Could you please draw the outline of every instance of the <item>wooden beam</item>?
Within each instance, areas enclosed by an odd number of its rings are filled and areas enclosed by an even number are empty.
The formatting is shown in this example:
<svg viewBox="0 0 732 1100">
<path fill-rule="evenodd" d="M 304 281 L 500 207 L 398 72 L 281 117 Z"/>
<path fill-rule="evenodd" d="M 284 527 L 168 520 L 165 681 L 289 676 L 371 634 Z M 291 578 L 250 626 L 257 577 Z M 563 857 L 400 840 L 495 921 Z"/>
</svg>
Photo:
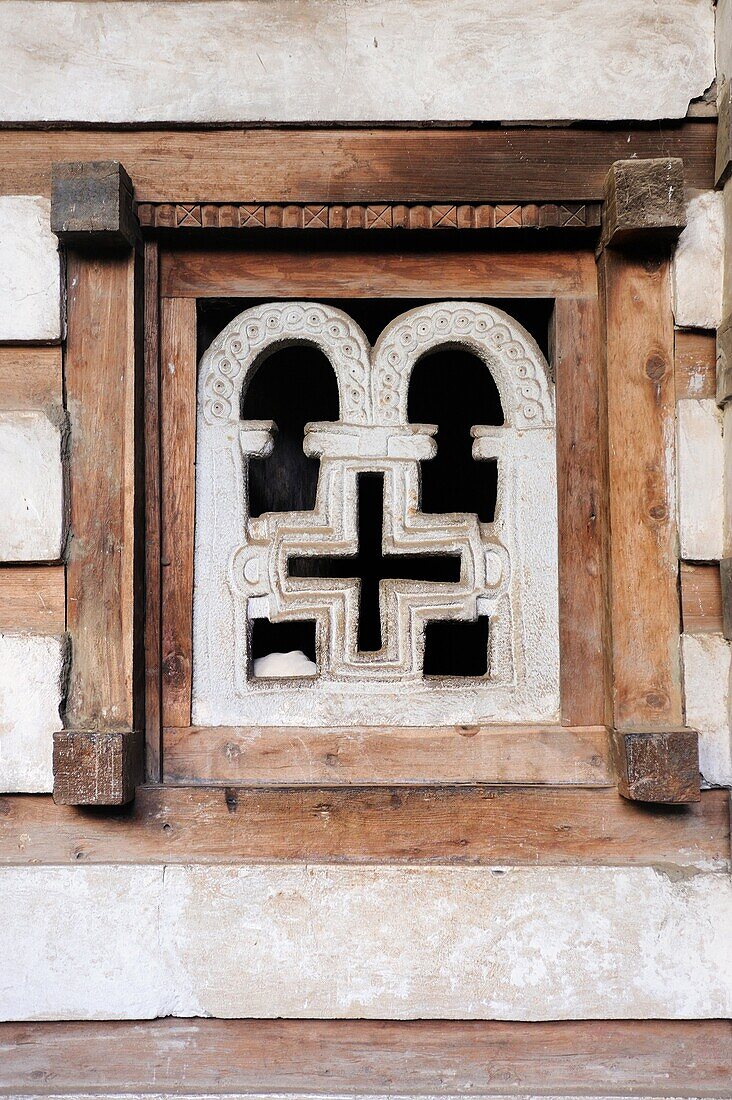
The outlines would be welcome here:
<svg viewBox="0 0 732 1100">
<path fill-rule="evenodd" d="M 0 567 L 0 632 L 25 632 L 61 635 L 65 630 L 65 567 L 61 565 L 9 566 Z"/>
<path fill-rule="evenodd" d="M 163 299 L 160 326 L 161 446 L 162 573 L 162 708 L 164 725 L 186 727 L 191 722 L 193 569 L 194 565 L 195 463 L 196 377 L 197 366 L 196 303 L 193 298 Z"/>
<path fill-rule="evenodd" d="M 683 158 L 688 187 L 713 188 L 716 130 L 714 119 L 645 125 L 546 127 L 345 129 L 150 129 L 4 130 L 0 136 L 3 194 L 50 194 L 51 162 L 119 160 L 126 166 L 134 182 L 138 202 L 195 203 L 310 202 L 527 202 L 600 201 L 609 167 L 620 158 Z"/>
<path fill-rule="evenodd" d="M 62 350 L 60 346 L 0 345 L 0 410 L 11 411 L 30 409 L 59 409 L 63 403 L 62 374 Z"/>
<path fill-rule="evenodd" d="M 606 247 L 624 247 L 649 241 L 676 240 L 686 223 L 685 210 L 683 163 L 681 159 L 665 157 L 645 160 L 631 159 L 614 162 L 606 179 L 601 242 Z"/>
<path fill-rule="evenodd" d="M 589 298 L 557 300 L 553 320 L 553 358 L 557 392 L 557 472 L 558 476 L 560 673 L 562 723 L 569 726 L 604 724 L 609 718 L 609 677 L 606 582 L 607 522 L 607 458 L 597 443 L 604 431 L 603 377 L 600 365 L 598 301 Z"/>
<path fill-rule="evenodd" d="M 675 384 L 676 400 L 714 398 L 716 390 L 716 349 L 715 332 L 675 330 L 674 380 Z"/>
<path fill-rule="evenodd" d="M 147 782 L 157 782 L 161 779 L 162 727 L 161 702 L 162 698 L 161 583 L 161 501 L 160 416 L 159 306 L 158 246 L 156 241 L 146 241 L 144 247 L 144 456 L 145 478 L 145 771 Z"/>
<path fill-rule="evenodd" d="M 721 560 L 719 564 L 720 572 L 722 614 L 722 630 L 726 640 L 732 641 L 732 558 L 728 557 Z"/>
<path fill-rule="evenodd" d="M 345 729 L 315 727 L 304 729 L 281 727 L 197 727 L 164 729 L 164 781 L 176 783 L 203 783 L 266 786 L 289 785 L 362 785 L 377 782 L 387 785 L 442 785 L 446 783 L 489 783 L 546 784 L 600 787 L 613 784 L 607 732 L 604 727 L 459 726 L 455 727 L 349 727 Z"/>
<path fill-rule="evenodd" d="M 235 863 L 239 862 L 388 863 L 506 866 L 568 865 L 696 867 L 725 874 L 729 867 L 729 798 L 725 790 L 703 791 L 700 802 L 686 808 L 653 808 L 623 800 L 614 789 L 570 789 L 526 787 L 340 788 L 139 787 L 133 804 L 111 815 L 55 805 L 51 799 L 37 796 L 0 796 L 0 865 Z"/>
<path fill-rule="evenodd" d="M 721 633 L 723 629 L 722 612 L 722 594 L 719 563 L 696 564 L 682 561 L 680 575 L 681 601 L 683 630 L 687 633 Z"/>
<path fill-rule="evenodd" d="M 440 292 L 445 298 L 466 296 L 563 298 L 594 297 L 597 292 L 597 278 L 592 251 L 539 248 L 505 249 L 495 246 L 444 249 L 432 234 L 426 247 L 410 239 L 386 247 L 380 238 L 368 246 L 336 248 L 321 237 L 307 250 L 286 250 L 281 243 L 218 248 L 172 248 L 161 251 L 160 272 L 161 294 L 165 297 L 197 298 L 202 297 L 423 297 L 439 269 Z"/>
<path fill-rule="evenodd" d="M 77 1023 L 0 1023 L 0 1088 L 12 1095 L 111 1093 L 206 1094 L 321 1096 L 407 1097 L 571 1096 L 727 1097 L 732 1051 L 732 1027 L 727 1020 L 671 1021 L 648 1020 L 535 1022 L 306 1020 L 166 1020 Z"/>
<path fill-rule="evenodd" d="M 140 618 L 142 610 L 143 584 L 140 569 L 143 540 L 140 428 L 141 366 L 140 254 L 136 251 L 96 253 L 93 218 L 87 228 L 73 230 L 88 234 L 81 251 L 71 247 L 67 253 L 68 329 L 65 365 L 67 403 L 70 425 L 70 542 L 67 571 L 67 621 L 72 643 L 72 659 L 66 713 L 66 729 L 54 737 L 54 795 L 61 803 L 116 804 L 130 798 L 140 767 L 139 725 L 141 710 Z"/>
</svg>

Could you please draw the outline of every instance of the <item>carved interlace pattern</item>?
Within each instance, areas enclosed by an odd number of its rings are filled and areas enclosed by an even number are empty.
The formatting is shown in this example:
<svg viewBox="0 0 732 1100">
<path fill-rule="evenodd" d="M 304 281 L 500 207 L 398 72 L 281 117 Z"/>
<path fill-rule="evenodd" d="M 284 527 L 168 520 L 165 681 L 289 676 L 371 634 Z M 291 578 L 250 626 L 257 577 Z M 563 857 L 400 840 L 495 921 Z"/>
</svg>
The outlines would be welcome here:
<svg viewBox="0 0 732 1100">
<path fill-rule="evenodd" d="M 247 371 L 265 350 L 271 351 L 280 346 L 311 343 L 321 348 L 331 361 L 337 377 L 343 419 L 351 423 L 367 423 L 370 415 L 368 375 L 369 350 L 367 341 L 359 327 L 343 312 L 318 305 L 294 302 L 269 304 L 249 310 L 235 319 L 212 344 L 206 357 L 210 365 L 205 377 L 204 392 L 204 415 L 208 421 L 230 421 L 239 419 L 239 400 Z"/>
</svg>

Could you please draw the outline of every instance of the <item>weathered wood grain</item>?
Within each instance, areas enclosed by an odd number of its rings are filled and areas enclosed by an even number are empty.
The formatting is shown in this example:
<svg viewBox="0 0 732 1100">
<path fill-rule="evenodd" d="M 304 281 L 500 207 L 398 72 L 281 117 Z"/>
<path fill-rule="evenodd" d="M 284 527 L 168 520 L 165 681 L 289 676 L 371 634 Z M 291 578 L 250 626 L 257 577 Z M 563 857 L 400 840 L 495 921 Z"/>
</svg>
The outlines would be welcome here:
<svg viewBox="0 0 732 1100">
<path fill-rule="evenodd" d="M 50 194 L 50 165 L 55 161 L 121 160 L 132 178 L 139 202 L 344 202 L 477 202 L 601 200 L 606 176 L 613 162 L 622 158 L 682 157 L 688 187 L 713 188 L 716 130 L 714 120 L 641 126 L 518 127 L 487 129 L 320 129 L 101 130 L 6 130 L 0 137 L 3 194 Z"/>
<path fill-rule="evenodd" d="M 194 559 L 196 368 L 196 304 L 194 298 L 182 299 L 167 299 L 162 302 L 160 335 L 161 485 L 162 519 L 162 651 L 163 724 L 175 726 L 189 726 L 191 710 L 193 565 Z"/>
<path fill-rule="evenodd" d="M 133 186 L 129 176 L 118 160 L 72 162 L 65 160 L 52 165 L 51 228 L 63 243 L 77 247 L 87 247 L 91 242 L 96 250 L 106 247 L 130 247 L 140 232 L 133 206 Z"/>
<path fill-rule="evenodd" d="M 161 676 L 162 654 L 161 631 L 161 497 L 160 466 L 160 396 L 158 247 L 156 242 L 146 241 L 144 248 L 144 411 L 145 497 L 145 618 L 144 633 L 145 665 L 145 776 L 150 783 L 159 781 L 161 774 L 161 701 L 162 681 Z"/>
<path fill-rule="evenodd" d="M 650 803 L 681 804 L 697 802 L 700 798 L 700 778 L 698 735 L 695 730 L 686 729 L 675 731 L 615 731 L 613 737 L 619 791 L 626 798 Z"/>
<path fill-rule="evenodd" d="M 53 750 L 54 800 L 61 806 L 117 806 L 127 804 L 133 797 L 142 772 L 142 739 L 137 731 L 107 730 L 65 730 L 54 734 Z"/>
<path fill-rule="evenodd" d="M 83 257 L 71 250 L 68 255 L 68 330 L 65 371 L 70 430 L 70 542 L 67 573 L 68 623 L 74 645 L 67 708 L 68 727 L 82 729 L 133 729 L 133 588 L 135 459 L 134 422 L 135 349 L 133 312 L 134 258 L 130 255 L 103 258 Z"/>
<path fill-rule="evenodd" d="M 732 1025 L 726 1021 L 573 1021 L 544 1023 L 457 1021 L 172 1020 L 140 1022 L 0 1024 L 0 1088 L 13 1094 L 43 1093 L 186 1093 L 269 1094 L 355 1096 L 575 1096 L 728 1097 L 732 1048 Z"/>
<path fill-rule="evenodd" d="M 7 796 L 0 799 L 0 864 L 17 865 L 131 863 L 225 863 L 248 862 L 476 864 L 520 866 L 553 865 L 631 866 L 672 865 L 724 872 L 729 868 L 729 800 L 725 791 L 703 791 L 700 802 L 684 808 L 647 807 L 623 800 L 614 789 L 544 789 L 535 787 L 333 788 L 275 789 L 139 786 L 134 803 L 122 810 L 103 814 L 57 805 L 43 796 Z"/>
<path fill-rule="evenodd" d="M 606 619 L 606 585 L 607 465 L 603 448 L 597 445 L 603 434 L 598 305 L 596 299 L 559 300 L 555 308 L 553 330 L 557 415 L 557 452 L 559 548 L 560 674 L 562 721 L 568 726 L 602 724 L 608 717 L 609 688 L 606 653 L 609 640 Z"/>
<path fill-rule="evenodd" d="M 0 347 L 0 410 L 16 410 L 58 408 L 63 404 L 62 385 L 62 350 L 60 346 L 41 346 L 5 345 Z"/>
<path fill-rule="evenodd" d="M 332 728 L 216 727 L 164 728 L 163 779 L 175 783 L 204 783 L 267 786 L 290 785 L 362 785 L 376 782 L 391 785 L 500 783 L 572 785 L 602 787 L 612 785 L 607 731 L 602 727 L 564 727 L 461 726 L 455 727 L 364 727 Z"/>
<path fill-rule="evenodd" d="M 673 378 L 673 327 L 671 308 L 669 260 L 663 255 L 641 257 L 605 249 L 600 259 L 600 272 L 605 293 L 611 546 L 611 603 L 615 725 L 622 730 L 675 730 L 683 727 L 680 679 L 678 573 L 674 454 L 675 397 Z"/>
<path fill-rule="evenodd" d="M 676 400 L 690 398 L 695 399 L 714 398 L 716 390 L 716 349 L 714 332 L 677 330 L 675 334 L 675 354 L 674 367 Z"/>
<path fill-rule="evenodd" d="M 11 566 L 0 567 L 0 632 L 27 632 L 62 635 L 65 629 L 65 567 L 61 565 L 39 566 Z"/>
<path fill-rule="evenodd" d="M 161 294 L 172 297 L 317 297 L 332 298 L 369 297 L 431 297 L 458 298 L 478 295 L 488 297 L 581 297 L 596 293 L 596 275 L 591 251 L 501 250 L 494 247 L 441 250 L 434 243 L 427 247 L 406 243 L 396 248 L 373 247 L 337 249 L 331 245 L 286 249 L 284 244 L 218 249 L 167 249 L 161 252 Z"/>
<path fill-rule="evenodd" d="M 722 601 L 722 593 L 719 564 L 715 563 L 697 564 L 682 562 L 680 574 L 682 619 L 683 629 L 685 633 L 723 633 Z"/>
</svg>

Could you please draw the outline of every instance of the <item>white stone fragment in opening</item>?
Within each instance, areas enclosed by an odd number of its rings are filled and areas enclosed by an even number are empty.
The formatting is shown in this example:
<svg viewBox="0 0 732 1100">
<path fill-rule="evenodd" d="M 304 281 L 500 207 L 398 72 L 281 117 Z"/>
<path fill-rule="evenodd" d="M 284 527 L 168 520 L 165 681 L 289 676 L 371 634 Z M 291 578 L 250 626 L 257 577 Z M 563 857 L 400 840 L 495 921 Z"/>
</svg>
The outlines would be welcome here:
<svg viewBox="0 0 732 1100">
<path fill-rule="evenodd" d="M 53 791 L 52 754 L 52 734 L 62 728 L 59 710 L 62 700 L 65 671 L 64 649 L 62 639 L 50 636 L 18 635 L 0 635 L 0 791 L 37 793 Z"/>
<path fill-rule="evenodd" d="M 57 237 L 50 230 L 50 201 L 44 197 L 22 195 L 18 196 L 0 196 L 0 341 L 33 341 L 58 340 L 61 336 L 60 268 Z"/>
<path fill-rule="evenodd" d="M 62 428 L 44 413 L 35 411 L 0 412 L 0 562 L 34 562 L 58 560 L 63 549 L 63 505 Z"/>
<path fill-rule="evenodd" d="M 255 678 L 313 676 L 317 674 L 317 665 L 312 661 L 300 650 L 285 652 L 273 652 L 263 657 L 255 659 L 253 663 L 253 671 Z"/>
</svg>

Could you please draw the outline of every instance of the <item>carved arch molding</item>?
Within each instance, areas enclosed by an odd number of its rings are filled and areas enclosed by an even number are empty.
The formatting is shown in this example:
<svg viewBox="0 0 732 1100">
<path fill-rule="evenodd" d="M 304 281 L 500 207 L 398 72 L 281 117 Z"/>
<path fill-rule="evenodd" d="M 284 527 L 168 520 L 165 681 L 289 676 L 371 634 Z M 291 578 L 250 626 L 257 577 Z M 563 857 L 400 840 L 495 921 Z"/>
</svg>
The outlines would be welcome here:
<svg viewBox="0 0 732 1100">
<path fill-rule="evenodd" d="M 195 725 L 411 725 L 558 720 L 559 705 L 556 479 L 554 389 L 545 358 L 529 333 L 504 311 L 476 302 L 444 302 L 416 308 L 391 321 L 372 348 L 362 330 L 345 312 L 322 304 L 277 301 L 243 311 L 217 336 L 202 358 L 199 375 L 197 443 L 193 717 Z M 482 524 L 474 514 L 425 514 L 420 511 L 420 464 L 436 454 L 435 425 L 408 423 L 407 402 L 411 371 L 422 356 L 450 346 L 470 351 L 483 362 L 497 383 L 505 424 L 473 426 L 473 458 L 498 461 L 498 497 L 493 522 Z M 248 514 L 247 464 L 272 450 L 274 423 L 240 419 L 241 398 L 251 375 L 276 349 L 310 344 L 324 352 L 338 380 L 340 419 L 306 425 L 304 452 L 321 460 L 315 510 Z M 358 650 L 358 581 L 291 575 L 292 558 L 357 554 L 358 477 L 366 472 L 384 477 L 383 549 L 390 555 L 451 555 L 460 560 L 458 581 L 381 580 L 382 647 L 375 653 Z M 257 618 L 316 621 L 318 675 L 267 681 L 251 677 L 251 623 Z M 480 614 L 489 617 L 487 675 L 467 678 L 427 678 L 422 675 L 425 623 L 436 620 L 475 620 Z"/>
</svg>

